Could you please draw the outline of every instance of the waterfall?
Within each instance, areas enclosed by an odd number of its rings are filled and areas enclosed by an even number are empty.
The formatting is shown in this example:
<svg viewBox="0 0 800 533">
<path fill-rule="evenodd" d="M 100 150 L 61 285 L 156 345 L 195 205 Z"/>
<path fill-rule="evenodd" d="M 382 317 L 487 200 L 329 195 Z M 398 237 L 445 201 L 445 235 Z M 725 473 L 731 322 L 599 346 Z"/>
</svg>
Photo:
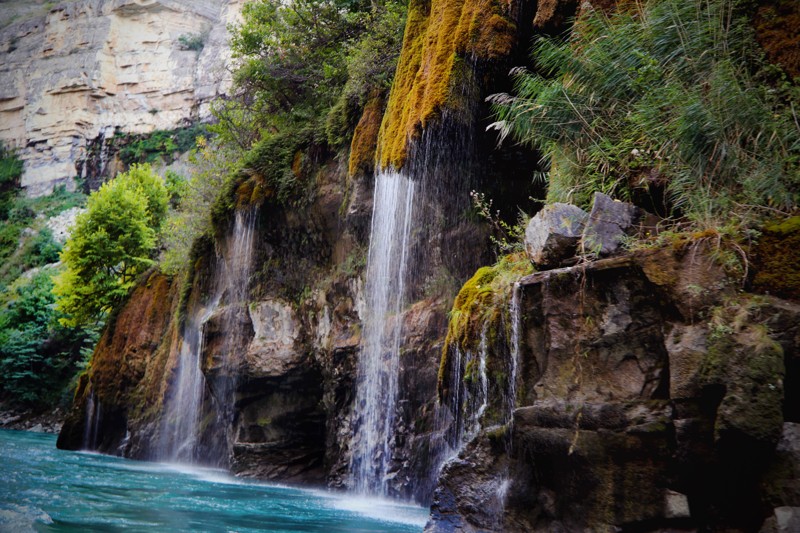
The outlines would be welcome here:
<svg viewBox="0 0 800 533">
<path fill-rule="evenodd" d="M 507 403 L 507 422 L 512 422 L 516 405 L 517 381 L 520 353 L 520 338 L 521 322 L 520 299 L 520 285 L 517 281 L 514 285 L 509 310 L 511 321 L 510 362 L 509 389 Z"/>
<path fill-rule="evenodd" d="M 452 391 L 447 407 L 453 418 L 448 430 L 447 440 L 451 448 L 445 455 L 444 461 L 457 455 L 462 448 L 477 435 L 481 428 L 481 420 L 489 404 L 489 383 L 487 371 L 488 349 L 488 324 L 484 324 L 481 333 L 480 341 L 476 352 L 469 349 L 463 352 L 457 344 L 452 347 L 452 355 L 454 359 L 453 369 L 451 373 L 449 390 Z"/>
<path fill-rule="evenodd" d="M 232 430 L 235 419 L 235 395 L 240 373 L 240 368 L 249 338 L 243 329 L 243 323 L 249 322 L 248 309 L 248 298 L 258 211 L 254 206 L 246 209 L 236 211 L 234 225 L 233 238 L 228 240 L 228 248 L 217 270 L 217 290 L 220 296 L 225 298 L 226 308 L 219 317 L 219 329 L 225 337 L 219 348 L 217 374 L 212 386 L 218 425 L 223 429 L 225 436 L 210 452 L 217 459 L 227 456 L 232 446 L 234 436 Z"/>
<path fill-rule="evenodd" d="M 234 407 L 233 395 L 238 375 L 239 360 L 235 356 L 243 338 L 243 333 L 236 323 L 236 317 L 246 306 L 258 209 L 252 207 L 244 210 L 236 210 L 232 234 L 227 240 L 226 250 L 218 254 L 212 294 L 207 303 L 192 310 L 187 317 L 182 336 L 173 389 L 166 397 L 158 453 L 158 459 L 192 463 L 207 459 L 203 462 L 219 463 L 227 457 L 228 444 L 211 451 L 214 457 L 200 458 L 198 449 L 201 415 L 204 410 L 204 399 L 209 385 L 203 371 L 205 328 L 208 321 L 219 309 L 224 298 L 229 309 L 221 318 L 221 328 L 225 333 L 225 340 L 222 345 L 220 371 L 222 376 L 218 386 L 215 409 L 217 418 L 226 432 L 233 421 Z"/>
<path fill-rule="evenodd" d="M 387 494 L 387 470 L 391 462 L 393 428 L 396 416 L 400 345 L 402 332 L 400 314 L 403 309 L 410 238 L 414 211 L 415 182 L 395 171 L 383 171 L 376 176 L 372 222 L 365 287 L 366 303 L 362 346 L 358 366 L 357 389 L 354 418 L 359 433 L 351 459 L 351 470 L 356 490 L 363 493 Z"/>
<path fill-rule="evenodd" d="M 208 306 L 188 317 L 184 330 L 176 370 L 176 379 L 175 388 L 171 396 L 167 398 L 163 417 L 159 458 L 179 462 L 197 462 L 196 447 L 202 402 L 205 388 L 205 380 L 201 367 L 201 361 L 203 349 L 204 325 L 218 305 L 218 299 L 212 299 Z"/>
<path fill-rule="evenodd" d="M 100 402 L 96 398 L 94 391 L 91 391 L 86 403 L 86 407 L 84 427 L 82 447 L 83 450 L 95 450 L 97 447 L 97 441 L 99 433 L 99 426 L 101 422 L 102 412 Z"/>
</svg>

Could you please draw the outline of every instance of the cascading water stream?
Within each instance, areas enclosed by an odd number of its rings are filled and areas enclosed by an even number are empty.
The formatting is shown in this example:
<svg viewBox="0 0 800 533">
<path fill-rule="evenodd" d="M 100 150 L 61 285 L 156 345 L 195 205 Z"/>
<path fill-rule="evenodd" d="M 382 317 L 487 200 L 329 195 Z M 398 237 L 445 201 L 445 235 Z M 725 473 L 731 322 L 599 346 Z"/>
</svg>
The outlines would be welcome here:
<svg viewBox="0 0 800 533">
<path fill-rule="evenodd" d="M 238 383 L 243 354 L 246 350 L 246 336 L 241 326 L 243 322 L 240 315 L 248 313 L 247 306 L 258 210 L 254 206 L 247 209 L 236 211 L 233 238 L 228 241 L 228 248 L 223 263 L 219 265 L 217 282 L 219 294 L 225 298 L 227 309 L 221 314 L 219 327 L 224 334 L 224 340 L 220 348 L 219 375 L 214 384 L 214 396 L 218 421 L 225 432 L 225 438 L 212 453 L 219 458 L 227 455 L 233 443 L 233 434 L 231 430 L 235 417 L 235 393 Z"/>
<path fill-rule="evenodd" d="M 95 450 L 97 447 L 97 441 L 102 415 L 102 408 L 100 403 L 92 390 L 87 401 L 82 446 L 82 450 Z"/>
<path fill-rule="evenodd" d="M 507 423 L 513 422 L 514 414 L 514 410 L 516 406 L 517 380 L 520 355 L 520 337 L 521 321 L 520 298 L 520 285 L 517 281 L 513 287 L 512 297 L 509 308 L 511 323 L 510 356 L 510 368 L 507 418 Z"/>
<path fill-rule="evenodd" d="M 203 349 L 204 325 L 219 303 L 218 294 L 208 305 L 199 312 L 188 318 L 184 331 L 176 369 L 177 377 L 174 391 L 166 402 L 165 411 L 163 416 L 159 458 L 163 460 L 192 463 L 197 461 L 196 453 L 199 421 L 205 387 L 205 380 L 201 367 L 201 360 Z"/>
<path fill-rule="evenodd" d="M 402 331 L 400 314 L 403 309 L 409 247 L 414 209 L 415 183 L 407 177 L 395 171 L 383 171 L 376 178 L 373 212 L 365 288 L 366 306 L 362 347 L 358 365 L 357 394 L 355 405 L 355 423 L 359 433 L 351 460 L 351 468 L 357 492 L 385 495 L 387 491 L 387 476 L 391 459 L 393 426 L 395 421 L 398 389 L 399 355 Z"/>
<path fill-rule="evenodd" d="M 246 302 L 251 268 L 257 213 L 255 208 L 236 211 L 233 232 L 227 243 L 227 249 L 218 256 L 215 281 L 211 297 L 206 305 L 194 310 L 188 317 L 183 333 L 177 364 L 174 388 L 166 399 L 157 458 L 164 460 L 193 463 L 201 461 L 198 452 L 199 428 L 207 382 L 202 367 L 206 323 L 218 310 L 223 299 L 237 313 Z M 222 372 L 225 377 L 217 395 L 217 415 L 226 429 L 232 420 L 233 408 L 233 393 L 238 372 L 237 360 L 232 353 L 241 341 L 242 332 L 236 326 L 231 312 L 223 316 L 222 330 L 226 332 L 226 339 L 222 351 Z M 227 453 L 227 449 L 213 452 L 218 456 L 208 462 L 218 463 L 220 458 Z"/>
</svg>

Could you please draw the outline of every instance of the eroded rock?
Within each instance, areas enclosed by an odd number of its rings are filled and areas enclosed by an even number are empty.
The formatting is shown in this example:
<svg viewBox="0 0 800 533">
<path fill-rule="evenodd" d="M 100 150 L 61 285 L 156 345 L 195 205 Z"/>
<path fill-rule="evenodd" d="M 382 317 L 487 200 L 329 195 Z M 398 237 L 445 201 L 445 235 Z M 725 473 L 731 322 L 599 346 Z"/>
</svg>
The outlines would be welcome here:
<svg viewBox="0 0 800 533">
<path fill-rule="evenodd" d="M 643 216 L 644 212 L 632 204 L 618 201 L 600 192 L 594 192 L 593 206 L 582 234 L 581 251 L 585 254 L 592 254 L 599 257 L 611 255 L 620 251 L 626 238 L 634 233 L 639 221 Z"/>
<path fill-rule="evenodd" d="M 546 206 L 530 220 L 525 232 L 525 247 L 531 261 L 540 267 L 544 268 L 558 266 L 563 260 L 574 256 L 576 248 L 588 216 L 583 210 L 570 204 L 554 203 Z"/>
</svg>

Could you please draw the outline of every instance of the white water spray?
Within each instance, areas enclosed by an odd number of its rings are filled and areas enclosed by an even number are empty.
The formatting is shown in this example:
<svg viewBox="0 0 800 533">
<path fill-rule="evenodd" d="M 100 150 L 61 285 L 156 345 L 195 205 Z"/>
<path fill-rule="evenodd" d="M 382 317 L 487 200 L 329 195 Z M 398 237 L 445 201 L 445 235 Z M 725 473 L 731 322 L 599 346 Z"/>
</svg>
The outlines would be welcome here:
<svg viewBox="0 0 800 533">
<path fill-rule="evenodd" d="M 358 367 L 357 395 L 355 405 L 355 426 L 359 432 L 351 460 L 351 467 L 355 488 L 360 493 L 387 494 L 387 478 L 392 452 L 392 441 L 398 391 L 399 357 L 401 337 L 401 313 L 403 309 L 406 277 L 416 184 L 404 175 L 393 171 L 383 171 L 376 177 L 373 212 L 366 278 L 366 311 L 362 346 Z"/>
<path fill-rule="evenodd" d="M 513 285 L 513 289 L 509 312 L 511 319 L 510 360 L 509 392 L 508 403 L 508 413 L 507 418 L 508 422 L 513 421 L 514 413 L 516 406 L 517 383 L 518 369 L 520 362 L 520 342 L 521 320 L 520 297 L 520 285 L 518 281 Z"/>
<path fill-rule="evenodd" d="M 198 461 L 198 446 L 200 419 L 203 411 L 203 400 L 207 384 L 202 369 L 205 325 L 219 307 L 224 297 L 228 305 L 240 305 L 246 302 L 251 268 L 257 213 L 255 207 L 245 210 L 237 210 L 232 234 L 225 251 L 218 258 L 213 293 L 206 305 L 197 309 L 187 317 L 176 368 L 176 378 L 173 391 L 166 398 L 158 453 L 159 459 L 172 461 L 193 463 Z M 223 348 L 223 373 L 228 377 L 237 373 L 238 369 L 232 353 L 241 338 L 241 333 L 227 313 L 222 329 L 228 333 Z M 224 421 L 229 421 L 229 413 L 233 412 L 231 398 L 233 387 L 226 385 L 224 398 L 220 397 L 219 413 Z"/>
</svg>

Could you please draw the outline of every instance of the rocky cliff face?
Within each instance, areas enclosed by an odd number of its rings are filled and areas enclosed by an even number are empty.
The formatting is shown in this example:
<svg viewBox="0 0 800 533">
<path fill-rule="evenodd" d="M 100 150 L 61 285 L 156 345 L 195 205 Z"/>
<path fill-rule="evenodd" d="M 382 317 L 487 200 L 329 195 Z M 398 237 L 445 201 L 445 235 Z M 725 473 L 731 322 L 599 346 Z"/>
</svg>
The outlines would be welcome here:
<svg viewBox="0 0 800 533">
<path fill-rule="evenodd" d="M 59 4 L 46 10 L 46 6 L 30 6 L 31 2 L 4 3 L 4 16 L 11 18 L 18 4 L 26 4 L 29 10 L 22 10 L 18 21 L 3 20 L 0 31 L 0 53 L 3 57 L 0 73 L 0 139 L 7 145 L 18 147 L 24 163 L 23 185 L 29 195 L 47 194 L 57 184 L 70 184 L 75 176 L 95 178 L 90 173 L 114 172 L 102 154 L 104 141 L 117 133 L 147 134 L 157 129 L 169 130 L 208 118 L 210 101 L 229 87 L 229 75 L 225 67 L 229 56 L 226 25 L 236 20 L 242 4 L 239 0 L 78 0 Z M 84 163 L 91 148 L 102 161 L 90 170 Z"/>
<path fill-rule="evenodd" d="M 537 272 L 518 281 L 518 369 L 487 377 L 502 386 L 489 388 L 488 409 L 482 416 L 482 428 L 442 470 L 428 531 L 759 531 L 792 531 L 797 519 L 798 411 L 793 402 L 800 380 L 798 373 L 800 306 L 789 301 L 740 292 L 741 278 L 733 279 L 719 261 L 719 246 L 712 237 L 699 235 L 667 247 Z M 505 335 L 494 336 L 486 350 L 487 368 L 507 368 L 515 350 Z M 496 391 L 511 389 L 516 407 L 509 419 L 494 422 L 490 407 L 504 401 Z M 470 395 L 470 380 L 456 376 L 456 386 Z M 460 367 L 451 362 L 445 381 Z M 604 224 L 619 220 L 607 215 Z"/>
<path fill-rule="evenodd" d="M 515 54 L 525 54 L 532 31 L 557 31 L 577 9 L 577 1 L 511 2 L 412 2 L 400 70 L 382 122 L 379 101 L 370 102 L 356 131 L 349 172 L 330 154 L 298 154 L 315 161 L 301 178 L 315 182 L 316 198 L 295 210 L 265 201 L 258 212 L 252 272 L 246 281 L 246 302 L 224 293 L 212 303 L 216 258 L 232 236 L 231 222 L 221 221 L 216 240 L 197 243 L 192 271 L 173 281 L 154 273 L 137 288 L 100 343 L 59 440 L 60 447 L 93 449 L 140 458 L 158 457 L 164 404 L 175 391 L 179 356 L 189 317 L 214 306 L 202 331 L 201 365 L 206 385 L 200 407 L 200 457 L 247 476 L 351 487 L 350 463 L 359 435 L 354 429 L 354 405 L 365 310 L 363 276 L 371 214 L 374 159 L 399 167 L 420 184 L 419 205 L 424 217 L 409 246 L 414 263 L 407 307 L 390 319 L 401 324 L 400 382 L 388 485 L 392 495 L 428 500 L 436 483 L 431 531 L 639 531 L 784 529 L 794 519 L 798 498 L 798 409 L 783 398 L 797 398 L 800 308 L 790 301 L 742 293 L 715 258 L 714 240 L 707 235 L 636 255 L 620 255 L 617 229 L 595 226 L 593 247 L 603 258 L 565 267 L 557 256 L 542 271 L 519 279 L 531 266 L 479 270 L 459 304 L 502 302 L 513 309 L 495 307 L 448 334 L 449 286 L 489 260 L 485 229 L 464 217 L 470 186 L 496 187 L 497 197 L 517 201 L 537 158 L 520 150 L 497 151 L 483 132 L 487 113 L 482 96 L 495 90 Z M 233 387 L 233 418 L 220 423 L 216 404 L 226 387 Z M 504 300 L 485 288 L 512 273 Z M 574 254 L 582 231 L 575 231 L 560 244 Z M 239 377 L 233 381 L 222 359 L 229 350 Z M 456 452 L 437 478 L 436 468 L 451 445 Z M 255 188 L 241 187 L 236 198 L 256 197 Z M 630 210 L 626 224 L 645 217 Z"/>
</svg>

